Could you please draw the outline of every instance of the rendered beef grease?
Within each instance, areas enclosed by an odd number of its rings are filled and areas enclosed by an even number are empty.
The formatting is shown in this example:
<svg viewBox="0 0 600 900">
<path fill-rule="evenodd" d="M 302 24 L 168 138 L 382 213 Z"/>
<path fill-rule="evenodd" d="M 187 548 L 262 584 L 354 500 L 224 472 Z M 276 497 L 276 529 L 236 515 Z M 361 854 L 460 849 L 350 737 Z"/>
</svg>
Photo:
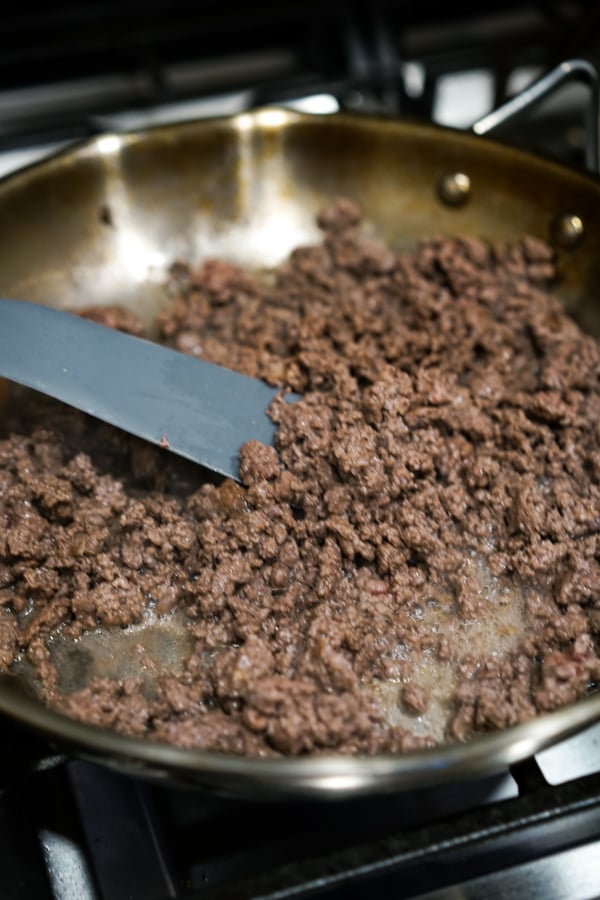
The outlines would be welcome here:
<svg viewBox="0 0 600 900">
<path fill-rule="evenodd" d="M 508 726 L 583 697 L 600 675 L 600 351 L 595 340 L 579 331 L 547 289 L 555 272 L 550 247 L 530 237 L 514 246 L 491 246 L 471 238 L 435 238 L 402 255 L 361 234 L 358 209 L 341 199 L 320 215 L 323 244 L 298 250 L 267 279 L 220 261 L 173 267 L 174 295 L 158 319 L 162 337 L 173 347 L 303 394 L 296 405 L 277 400 L 270 411 L 278 426 L 276 450 L 250 441 L 241 450 L 241 483 L 205 484 L 202 470 L 48 401 L 33 403 L 10 418 L 0 451 L 0 667 L 30 666 L 46 703 L 72 717 L 179 746 L 255 755 L 404 751 Z M 130 315 L 111 308 L 105 322 L 135 332 L 140 328 Z M 111 650 L 129 656 L 127 670 L 108 658 Z M 64 676 L 71 658 L 77 675 Z"/>
</svg>

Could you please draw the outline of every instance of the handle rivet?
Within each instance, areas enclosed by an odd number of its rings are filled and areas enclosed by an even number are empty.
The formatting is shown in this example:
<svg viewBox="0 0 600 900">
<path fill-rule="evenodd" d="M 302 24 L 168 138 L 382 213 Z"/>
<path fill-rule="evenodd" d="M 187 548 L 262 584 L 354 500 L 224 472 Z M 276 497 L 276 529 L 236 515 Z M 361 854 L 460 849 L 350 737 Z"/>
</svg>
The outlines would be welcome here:
<svg viewBox="0 0 600 900">
<path fill-rule="evenodd" d="M 566 249 L 574 249 L 580 245 L 583 239 L 585 232 L 583 220 L 578 215 L 568 214 L 560 217 L 553 223 L 552 234 L 555 243 Z"/>
<path fill-rule="evenodd" d="M 471 192 L 471 181 L 468 175 L 462 172 L 444 174 L 438 184 L 438 194 L 443 203 L 449 206 L 458 207 L 464 205 L 469 199 Z"/>
</svg>

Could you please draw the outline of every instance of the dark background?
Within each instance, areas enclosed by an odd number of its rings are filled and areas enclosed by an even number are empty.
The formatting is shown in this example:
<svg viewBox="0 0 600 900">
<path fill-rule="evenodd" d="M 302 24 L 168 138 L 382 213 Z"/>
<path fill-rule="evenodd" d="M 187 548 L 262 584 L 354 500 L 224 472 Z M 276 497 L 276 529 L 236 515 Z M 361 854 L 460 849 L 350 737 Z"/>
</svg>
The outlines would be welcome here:
<svg viewBox="0 0 600 900">
<path fill-rule="evenodd" d="M 74 137 L 100 130 L 105 113 L 247 89 L 249 107 L 325 91 L 333 93 L 343 107 L 430 119 L 439 76 L 484 66 L 494 72 L 494 106 L 506 97 L 511 72 L 520 65 L 545 69 L 574 54 L 600 61 L 600 4 L 594 1 L 530 3 L 458 0 L 454 2 L 345 2 L 260 3 L 139 0 L 55 0 L 51 3 L 29 1 L 4 5 L 0 35 L 0 147 L 61 137 Z M 425 75 L 422 90 L 407 92 L 403 74 L 405 62 L 422 64 Z"/>
</svg>

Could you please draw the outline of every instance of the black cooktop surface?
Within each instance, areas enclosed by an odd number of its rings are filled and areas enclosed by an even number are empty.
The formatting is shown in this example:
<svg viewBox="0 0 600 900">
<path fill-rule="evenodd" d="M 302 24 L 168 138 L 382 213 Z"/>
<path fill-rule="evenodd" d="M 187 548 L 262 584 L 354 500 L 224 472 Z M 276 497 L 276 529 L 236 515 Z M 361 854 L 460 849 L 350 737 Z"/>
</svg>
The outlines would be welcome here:
<svg viewBox="0 0 600 900">
<path fill-rule="evenodd" d="M 599 725 L 497 776 L 441 788 L 339 801 L 288 800 L 263 802 L 217 797 L 194 790 L 136 780 L 91 763 L 57 756 L 40 742 L 3 719 L 3 788 L 0 794 L 0 866 L 3 897 L 66 900 L 108 900 L 180 898 L 251 898 L 360 897 L 432 898 L 528 896 L 582 900 L 596 896 L 600 882 L 600 729 Z"/>
</svg>

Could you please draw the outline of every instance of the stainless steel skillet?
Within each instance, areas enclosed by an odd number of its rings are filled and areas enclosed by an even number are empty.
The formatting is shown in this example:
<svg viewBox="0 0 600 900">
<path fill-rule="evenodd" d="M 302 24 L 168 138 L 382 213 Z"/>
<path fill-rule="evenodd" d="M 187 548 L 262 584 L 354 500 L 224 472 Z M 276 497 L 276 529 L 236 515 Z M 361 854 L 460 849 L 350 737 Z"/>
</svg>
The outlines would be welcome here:
<svg viewBox="0 0 600 900">
<path fill-rule="evenodd" d="M 561 297 L 586 328 L 600 336 L 600 180 L 476 136 L 421 124 L 341 115 L 314 118 L 276 109 L 264 109 L 230 118 L 172 126 L 126 135 L 102 135 L 0 183 L 0 294 L 70 308 L 93 303 L 123 303 L 151 320 L 162 299 L 166 267 L 176 256 L 196 260 L 216 255 L 254 266 L 273 266 L 296 245 L 317 239 L 313 216 L 327 201 L 340 193 L 354 197 L 364 207 L 369 228 L 398 247 L 407 247 L 431 233 L 463 233 L 510 241 L 526 231 L 553 240 L 557 249 Z M 68 720 L 43 707 L 18 680 L 6 678 L 0 686 L 0 711 L 45 734 L 51 741 L 80 754 L 138 774 L 181 781 L 216 790 L 255 795 L 300 793 L 342 795 L 429 785 L 498 770 L 600 718 L 600 694 L 524 725 L 466 743 L 397 757 L 259 760 L 180 750 L 127 737 Z"/>
</svg>

